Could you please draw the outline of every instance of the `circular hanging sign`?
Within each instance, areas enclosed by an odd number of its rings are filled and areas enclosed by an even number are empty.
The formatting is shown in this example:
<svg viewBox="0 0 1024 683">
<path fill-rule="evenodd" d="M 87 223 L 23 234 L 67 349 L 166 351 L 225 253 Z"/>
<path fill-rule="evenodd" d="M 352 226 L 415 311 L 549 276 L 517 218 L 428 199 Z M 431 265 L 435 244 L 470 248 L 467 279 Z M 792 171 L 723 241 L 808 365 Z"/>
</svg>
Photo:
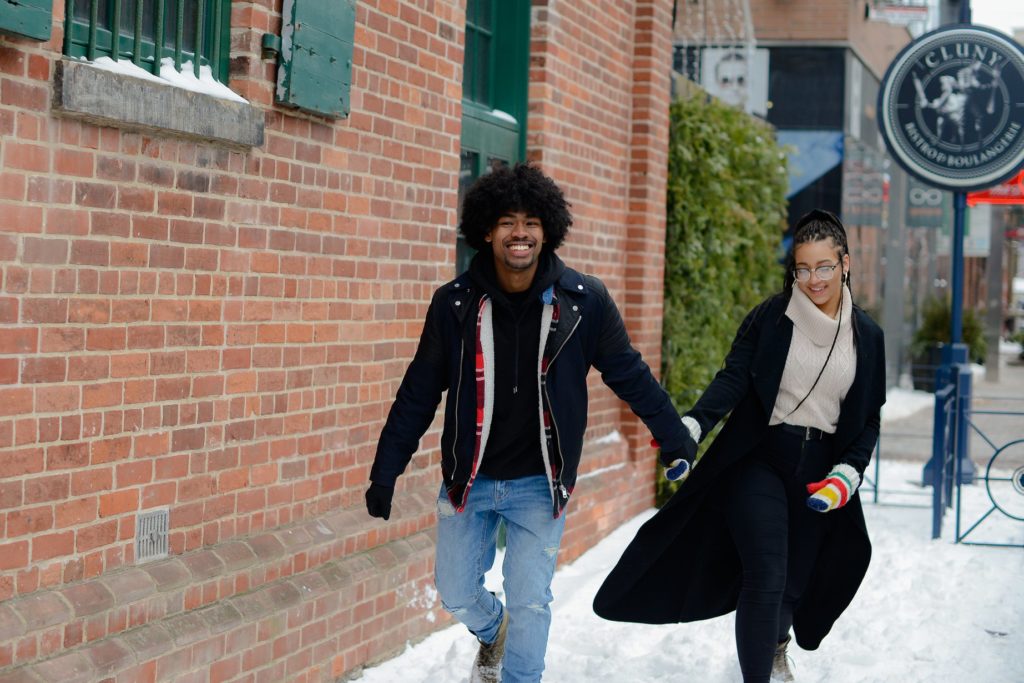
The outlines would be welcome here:
<svg viewBox="0 0 1024 683">
<path fill-rule="evenodd" d="M 979 190 L 995 185 L 1017 172 L 1024 161 L 1024 49 L 1010 38 L 994 30 L 972 25 L 956 25 L 938 29 L 922 36 L 901 50 L 887 70 L 880 89 L 878 106 L 880 130 L 891 154 L 909 173 L 932 185 L 953 191 Z"/>
</svg>

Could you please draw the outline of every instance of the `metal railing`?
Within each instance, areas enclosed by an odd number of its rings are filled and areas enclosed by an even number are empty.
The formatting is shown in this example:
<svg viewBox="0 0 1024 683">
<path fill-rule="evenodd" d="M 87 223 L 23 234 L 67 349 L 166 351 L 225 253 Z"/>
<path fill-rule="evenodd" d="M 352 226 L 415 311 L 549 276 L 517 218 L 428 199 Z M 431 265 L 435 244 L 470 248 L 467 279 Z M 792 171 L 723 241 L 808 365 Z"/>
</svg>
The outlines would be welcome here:
<svg viewBox="0 0 1024 683">
<path fill-rule="evenodd" d="M 977 478 L 977 482 L 984 485 L 988 507 L 966 530 L 961 531 L 964 503 L 959 481 L 956 517 L 956 542 L 968 545 L 975 545 L 1020 548 L 1024 544 L 998 541 L 983 541 L 967 540 L 970 535 L 980 529 L 983 523 L 1001 516 L 1017 522 L 1024 522 L 1024 438 L 1014 439 L 1002 445 L 995 443 L 980 427 L 973 418 L 979 416 L 1024 417 L 1024 412 L 1001 410 L 972 410 L 967 420 L 967 426 L 993 450 L 986 465 Z"/>
<path fill-rule="evenodd" d="M 956 446 L 957 438 L 956 403 L 958 396 L 956 382 L 951 382 L 935 392 L 934 419 L 934 430 L 932 450 L 932 518 L 932 539 L 940 538 L 944 512 L 952 506 L 953 482 L 956 475 Z"/>
<path fill-rule="evenodd" d="M 1020 548 L 1024 543 L 1001 540 L 999 532 L 993 538 L 992 531 L 998 531 L 999 519 L 1012 526 L 1003 528 L 1002 538 L 1018 538 L 1021 530 L 1014 522 L 1024 522 L 1024 438 L 1010 437 L 1006 444 L 997 444 L 981 427 L 976 420 L 979 416 L 1022 417 L 1024 412 L 1004 410 L 986 410 L 973 408 L 972 378 L 969 367 L 964 363 L 954 363 L 944 367 L 937 373 L 934 412 L 932 458 L 930 462 L 933 505 L 932 539 L 941 537 L 943 514 L 955 505 L 954 542 L 961 544 Z M 969 435 L 975 433 L 993 452 L 982 472 L 977 471 L 969 455 Z M 965 485 L 982 484 L 987 498 L 983 504 L 979 504 L 979 496 L 972 492 L 965 504 Z M 968 538 L 990 520 L 988 540 L 974 540 Z M 977 519 L 966 530 L 962 530 L 967 507 L 976 509 Z"/>
<path fill-rule="evenodd" d="M 217 79 L 226 81 L 230 2 L 226 0 L 74 0 L 68 14 L 64 52 L 70 57 L 84 57 L 91 61 L 103 56 L 130 61 L 137 66 L 158 75 L 164 58 L 171 59 L 176 70 L 181 72 L 183 64 L 190 61 L 193 74 L 199 79 L 201 65 L 209 65 Z"/>
<path fill-rule="evenodd" d="M 887 449 L 892 442 L 932 441 L 932 434 L 890 431 L 883 428 L 876 443 L 874 456 L 870 468 L 864 474 L 864 480 L 860 487 L 862 500 L 866 500 L 870 493 L 870 503 L 894 507 L 927 507 L 931 505 L 930 494 L 922 489 L 908 489 L 904 487 L 885 488 L 882 474 L 883 444 Z M 886 460 L 892 454 L 887 451 Z M 910 459 L 918 457 L 916 453 Z M 901 455 L 897 455 L 895 459 L 899 459 Z"/>
</svg>

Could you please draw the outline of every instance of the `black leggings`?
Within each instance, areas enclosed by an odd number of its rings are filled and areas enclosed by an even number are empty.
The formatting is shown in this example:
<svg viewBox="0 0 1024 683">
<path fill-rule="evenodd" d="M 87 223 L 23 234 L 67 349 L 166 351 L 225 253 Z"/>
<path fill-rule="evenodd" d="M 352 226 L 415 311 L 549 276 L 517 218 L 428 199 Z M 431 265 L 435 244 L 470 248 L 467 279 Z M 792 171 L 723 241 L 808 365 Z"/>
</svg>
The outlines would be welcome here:
<svg viewBox="0 0 1024 683">
<path fill-rule="evenodd" d="M 829 516 L 806 507 L 806 483 L 822 480 L 830 469 L 828 441 L 803 441 L 802 437 L 771 427 L 764 440 L 734 471 L 724 500 L 726 520 L 742 563 L 742 583 L 736 614 L 735 629 L 739 661 L 745 683 L 768 683 L 776 644 L 786 639 L 792 625 L 793 609 L 806 587 L 830 521 Z"/>
</svg>

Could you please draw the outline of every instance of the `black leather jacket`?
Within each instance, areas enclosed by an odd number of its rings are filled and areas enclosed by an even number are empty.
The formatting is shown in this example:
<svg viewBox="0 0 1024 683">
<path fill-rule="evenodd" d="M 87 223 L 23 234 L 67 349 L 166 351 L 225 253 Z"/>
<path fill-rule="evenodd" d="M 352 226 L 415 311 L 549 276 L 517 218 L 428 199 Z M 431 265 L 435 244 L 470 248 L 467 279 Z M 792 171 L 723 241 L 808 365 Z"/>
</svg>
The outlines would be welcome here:
<svg viewBox="0 0 1024 683">
<path fill-rule="evenodd" d="M 644 422 L 665 451 L 680 449 L 689 436 L 668 396 L 631 343 L 620 314 L 602 281 L 565 267 L 554 285 L 561 316 L 546 346 L 551 354 L 544 389 L 551 414 L 553 446 L 547 456 L 554 517 L 561 514 L 575 485 L 587 420 L 587 376 L 591 366 L 599 370 L 603 380 Z M 391 486 L 405 469 L 432 420 L 443 393 L 447 391 L 441 449 L 442 472 L 449 497 L 457 510 L 461 510 L 480 462 L 475 457 L 477 414 L 477 386 L 475 374 L 476 321 L 482 293 L 466 273 L 435 291 L 425 321 L 418 349 L 403 379 L 378 442 L 378 447 L 369 478 L 375 483 Z"/>
</svg>

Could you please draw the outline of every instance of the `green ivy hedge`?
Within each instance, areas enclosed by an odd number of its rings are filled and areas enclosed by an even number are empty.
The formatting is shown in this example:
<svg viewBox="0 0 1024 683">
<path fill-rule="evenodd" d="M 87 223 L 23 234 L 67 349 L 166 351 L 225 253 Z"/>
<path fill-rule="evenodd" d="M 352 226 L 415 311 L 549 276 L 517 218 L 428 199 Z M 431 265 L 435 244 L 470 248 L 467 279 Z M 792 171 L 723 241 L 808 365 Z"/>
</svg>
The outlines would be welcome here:
<svg viewBox="0 0 1024 683">
<path fill-rule="evenodd" d="M 787 176 L 785 155 L 768 126 L 734 108 L 696 93 L 671 104 L 662 364 L 662 381 L 680 413 L 689 409 L 719 369 L 745 313 L 782 284 L 781 239 L 785 229 Z M 658 487 L 659 504 L 668 498 L 676 486 L 661 478 Z"/>
</svg>

